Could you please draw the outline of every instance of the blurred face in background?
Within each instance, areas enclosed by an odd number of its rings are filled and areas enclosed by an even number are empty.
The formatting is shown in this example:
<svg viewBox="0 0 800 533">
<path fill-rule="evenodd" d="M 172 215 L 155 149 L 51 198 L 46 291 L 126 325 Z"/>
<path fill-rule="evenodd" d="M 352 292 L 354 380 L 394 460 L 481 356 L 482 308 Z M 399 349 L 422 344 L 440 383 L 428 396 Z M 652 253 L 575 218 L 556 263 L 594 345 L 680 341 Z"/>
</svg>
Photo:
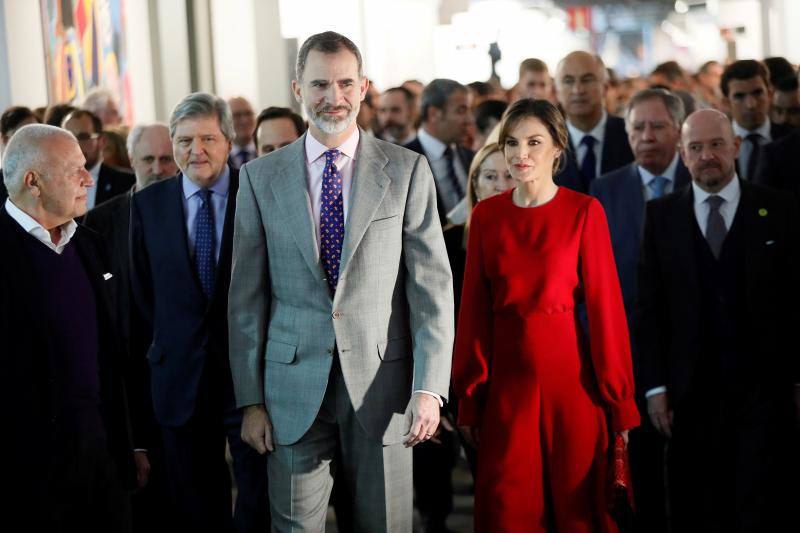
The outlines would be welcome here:
<svg viewBox="0 0 800 533">
<path fill-rule="evenodd" d="M 468 92 L 464 90 L 456 90 L 448 96 L 444 109 L 428 108 L 427 124 L 432 125 L 430 133 L 446 144 L 463 142 L 466 135 L 470 133 L 470 128 L 474 122 L 471 111 Z"/>
<path fill-rule="evenodd" d="M 377 112 L 378 114 L 378 121 L 382 131 L 388 134 L 397 141 L 402 141 L 410 135 L 413 125 L 412 111 L 409 106 L 405 95 L 399 91 L 386 91 L 380 98 Z"/>
<path fill-rule="evenodd" d="M 544 99 L 551 100 L 553 87 L 552 79 L 547 71 L 540 71 L 526 70 L 521 74 L 517 94 L 518 98 Z"/>
<path fill-rule="evenodd" d="M 251 105 L 245 98 L 237 97 L 229 100 L 229 105 L 233 119 L 235 135 L 234 143 L 239 146 L 246 146 L 251 142 L 253 133 L 255 128 L 255 115 Z"/>
<path fill-rule="evenodd" d="M 168 128 L 161 125 L 155 125 L 147 128 L 143 131 L 131 154 L 131 163 L 136 177 L 137 191 L 153 183 L 178 174 L 178 167 L 173 156 L 173 150 Z"/>
<path fill-rule="evenodd" d="M 510 172 L 507 167 L 503 153 L 498 149 L 486 157 L 481 164 L 473 183 L 477 200 L 480 201 L 506 191 L 514 187 L 514 182 Z"/>
<path fill-rule="evenodd" d="M 276 118 L 262 121 L 258 128 L 257 134 L 258 142 L 257 150 L 259 156 L 266 154 L 290 144 L 299 138 L 294 123 L 290 118 L 283 117 Z"/>
<path fill-rule="evenodd" d="M 728 100 L 732 117 L 737 124 L 748 130 L 755 130 L 764 124 L 767 119 L 772 96 L 771 90 L 767 86 L 765 81 L 760 75 L 746 80 L 731 79 L 728 84 Z"/>
<path fill-rule="evenodd" d="M 604 68 L 593 55 L 583 52 L 575 52 L 568 55 L 561 63 L 558 68 L 556 83 L 558 99 L 570 121 L 595 122 L 600 120 L 604 106 L 605 72 Z"/>
<path fill-rule="evenodd" d="M 800 128 L 800 91 L 775 91 L 773 97 L 770 115 L 771 121 L 776 124 L 787 124 L 795 128 Z"/>
<path fill-rule="evenodd" d="M 81 115 L 77 117 L 73 116 L 64 123 L 64 129 L 71 132 L 76 138 L 86 161 L 85 163 L 87 171 L 91 169 L 101 160 L 106 141 L 101 132 L 95 131 L 92 119 L 87 115 Z"/>
</svg>

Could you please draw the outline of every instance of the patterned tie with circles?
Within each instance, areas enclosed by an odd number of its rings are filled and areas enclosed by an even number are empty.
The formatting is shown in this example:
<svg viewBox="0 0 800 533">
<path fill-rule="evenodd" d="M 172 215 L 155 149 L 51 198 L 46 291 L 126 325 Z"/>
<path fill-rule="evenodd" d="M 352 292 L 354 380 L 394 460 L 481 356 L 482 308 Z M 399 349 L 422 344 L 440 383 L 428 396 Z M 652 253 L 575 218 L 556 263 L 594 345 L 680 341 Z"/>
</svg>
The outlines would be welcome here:
<svg viewBox="0 0 800 533">
<path fill-rule="evenodd" d="M 326 275 L 331 294 L 335 294 L 339 276 L 339 270 L 345 227 L 342 188 L 342 177 L 335 163 L 340 152 L 334 148 L 324 153 L 326 160 L 323 172 L 320 220 L 320 249 L 322 262 Z"/>
<path fill-rule="evenodd" d="M 214 289 L 216 264 L 215 245 L 216 236 L 211 198 L 212 191 L 208 189 L 201 189 L 198 193 L 201 200 L 201 205 L 195 220 L 195 266 L 202 289 L 207 298 L 211 297 Z"/>
</svg>

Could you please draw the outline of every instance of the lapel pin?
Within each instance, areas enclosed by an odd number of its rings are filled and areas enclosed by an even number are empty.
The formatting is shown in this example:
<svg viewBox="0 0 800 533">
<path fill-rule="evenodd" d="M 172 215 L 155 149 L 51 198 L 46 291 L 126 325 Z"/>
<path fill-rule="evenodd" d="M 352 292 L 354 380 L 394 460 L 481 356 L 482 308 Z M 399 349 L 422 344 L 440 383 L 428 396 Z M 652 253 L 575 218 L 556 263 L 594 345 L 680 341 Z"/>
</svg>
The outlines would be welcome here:
<svg viewBox="0 0 800 533">
<path fill-rule="evenodd" d="M 758 214 L 762 217 L 766 217 L 768 214 L 768 212 L 766 208 L 761 208 L 758 210 Z"/>
<path fill-rule="evenodd" d="M 107 272 L 103 274 L 103 279 L 106 281 L 112 278 L 113 276 L 112 274 Z"/>
</svg>

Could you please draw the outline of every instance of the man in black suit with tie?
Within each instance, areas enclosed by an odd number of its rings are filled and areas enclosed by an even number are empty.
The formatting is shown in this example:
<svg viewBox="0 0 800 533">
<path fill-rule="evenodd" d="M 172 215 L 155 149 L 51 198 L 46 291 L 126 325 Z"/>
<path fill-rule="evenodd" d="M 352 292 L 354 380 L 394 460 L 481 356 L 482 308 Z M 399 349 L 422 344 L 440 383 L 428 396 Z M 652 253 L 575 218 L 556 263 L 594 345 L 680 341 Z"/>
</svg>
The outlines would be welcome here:
<svg viewBox="0 0 800 533">
<path fill-rule="evenodd" d="M 800 129 L 796 128 L 790 133 L 772 143 L 765 145 L 762 151 L 763 157 L 760 157 L 756 168 L 756 174 L 754 181 L 777 189 L 791 191 L 800 199 L 800 166 L 797 155 L 800 154 Z M 800 69 L 797 76 L 800 77 Z"/>
<path fill-rule="evenodd" d="M 691 186 L 648 204 L 639 270 L 635 327 L 640 364 L 640 384 L 646 395 L 651 422 L 669 441 L 667 465 L 673 531 L 778 531 L 786 528 L 785 514 L 797 503 L 796 458 L 792 397 L 800 380 L 800 365 L 794 350 L 800 294 L 793 281 L 800 266 L 800 220 L 795 199 L 738 179 L 734 166 L 741 140 L 735 136 L 727 116 L 713 109 L 694 112 L 682 126 L 681 155 L 693 178 Z"/>
<path fill-rule="evenodd" d="M 604 106 L 604 97 L 608 74 L 600 57 L 585 52 L 577 51 L 569 54 L 561 60 L 556 70 L 556 86 L 558 99 L 565 113 L 569 138 L 569 146 L 565 167 L 556 177 L 557 184 L 584 193 L 588 192 L 592 181 L 597 177 L 617 169 L 633 161 L 634 157 L 629 146 L 623 119 L 607 115 Z"/>
<path fill-rule="evenodd" d="M 111 198 L 129 191 L 136 181 L 133 173 L 116 169 L 103 163 L 103 152 L 106 142 L 102 132 L 102 124 L 99 118 L 88 110 L 78 109 L 67 115 L 62 123 L 62 127 L 73 134 L 77 139 L 86 160 L 85 168 L 92 175 L 94 182 L 94 187 L 88 189 L 87 208 L 91 209 Z"/>
<path fill-rule="evenodd" d="M 11 196 L 0 207 L 0 247 L 5 252 L 0 265 L 0 337 L 3 343 L 0 361 L 0 423 L 5 428 L 0 451 L 5 460 L 4 481 L 8 488 L 0 502 L 0 511 L 8 528 L 38 531 L 130 532 L 130 511 L 127 490 L 136 487 L 136 472 L 126 393 L 122 378 L 122 350 L 113 321 L 108 287 L 113 281 L 104 264 L 99 240 L 93 232 L 73 221 L 86 212 L 86 189 L 92 185 L 92 178 L 84 168 L 84 157 L 73 135 L 53 126 L 35 124 L 22 127 L 9 142 L 4 158 L 4 181 Z"/>
<path fill-rule="evenodd" d="M 772 89 L 769 79 L 769 74 L 763 63 L 755 60 L 738 60 L 725 67 L 721 80 L 721 90 L 730 107 L 734 134 L 742 138 L 742 143 L 738 160 L 738 172 L 743 179 L 756 182 L 756 171 L 763 149 L 772 142 L 786 135 L 792 129 L 786 124 L 772 124 L 769 118 L 769 110 L 772 99 Z"/>
<path fill-rule="evenodd" d="M 437 203 L 440 219 L 443 225 L 447 224 L 447 215 L 463 201 L 467 185 L 467 176 L 474 153 L 459 145 L 473 120 L 469 105 L 469 94 L 467 88 L 454 80 L 444 79 L 435 79 L 426 86 L 422 93 L 420 106 L 421 126 L 415 139 L 405 147 L 426 157 L 434 176 L 437 194 Z"/>
<path fill-rule="evenodd" d="M 614 253 L 630 329 L 633 335 L 633 311 L 636 293 L 636 268 L 639 256 L 642 231 L 646 203 L 682 188 L 689 183 L 691 178 L 678 153 L 679 131 L 684 118 L 684 107 L 680 98 L 663 89 L 645 89 L 635 94 L 629 102 L 625 116 L 629 140 L 636 159 L 633 163 L 611 172 L 593 181 L 590 190 L 604 206 L 609 225 Z M 637 506 L 636 519 L 640 530 L 654 533 L 667 530 L 664 505 L 664 484 L 662 459 L 664 441 L 652 425 L 644 424 L 631 432 L 629 442 L 635 499 Z M 645 411 L 644 395 L 637 391 L 637 401 L 641 412 Z M 635 375 L 638 375 L 639 361 L 632 341 Z"/>
<path fill-rule="evenodd" d="M 234 213 L 239 174 L 226 164 L 234 132 L 229 106 L 223 100 L 206 93 L 192 93 L 175 106 L 169 122 L 174 156 L 181 173 L 134 194 L 131 200 L 131 286 L 138 318 L 131 317 L 131 347 L 136 357 L 137 339 L 153 339 L 147 350 L 154 414 L 162 432 L 168 478 L 178 519 L 186 530 L 262 532 L 268 527 L 266 459 L 240 440 L 241 414 L 235 407 L 228 356 L 227 299 L 230 277 Z M 237 490 L 235 512 L 231 517 L 231 483 L 225 458 L 226 440 L 230 447 Z M 143 331 L 136 331 L 137 324 L 143 324 Z"/>
</svg>

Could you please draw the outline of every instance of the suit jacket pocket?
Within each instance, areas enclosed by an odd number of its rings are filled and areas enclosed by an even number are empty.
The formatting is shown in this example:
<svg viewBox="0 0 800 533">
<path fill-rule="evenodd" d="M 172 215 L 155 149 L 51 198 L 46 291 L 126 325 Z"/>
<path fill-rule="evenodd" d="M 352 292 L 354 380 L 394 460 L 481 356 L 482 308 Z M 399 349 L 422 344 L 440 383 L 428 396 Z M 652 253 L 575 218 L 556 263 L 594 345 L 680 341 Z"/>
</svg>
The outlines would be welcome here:
<svg viewBox="0 0 800 533">
<path fill-rule="evenodd" d="M 152 344 L 148 350 L 147 354 L 147 358 L 151 364 L 159 364 L 163 361 L 164 357 L 164 353 L 156 344 Z"/>
<path fill-rule="evenodd" d="M 265 359 L 268 361 L 286 364 L 290 364 L 295 360 L 296 352 L 296 346 L 294 345 L 275 340 L 268 339 L 266 349 Z"/>
<path fill-rule="evenodd" d="M 380 229 L 390 227 L 400 223 L 402 219 L 399 214 L 395 214 L 390 216 L 374 219 L 370 222 L 369 229 Z"/>
<path fill-rule="evenodd" d="M 378 355 L 384 361 L 390 361 L 404 359 L 411 356 L 410 344 L 408 336 L 395 338 L 382 342 L 377 345 Z"/>
</svg>

